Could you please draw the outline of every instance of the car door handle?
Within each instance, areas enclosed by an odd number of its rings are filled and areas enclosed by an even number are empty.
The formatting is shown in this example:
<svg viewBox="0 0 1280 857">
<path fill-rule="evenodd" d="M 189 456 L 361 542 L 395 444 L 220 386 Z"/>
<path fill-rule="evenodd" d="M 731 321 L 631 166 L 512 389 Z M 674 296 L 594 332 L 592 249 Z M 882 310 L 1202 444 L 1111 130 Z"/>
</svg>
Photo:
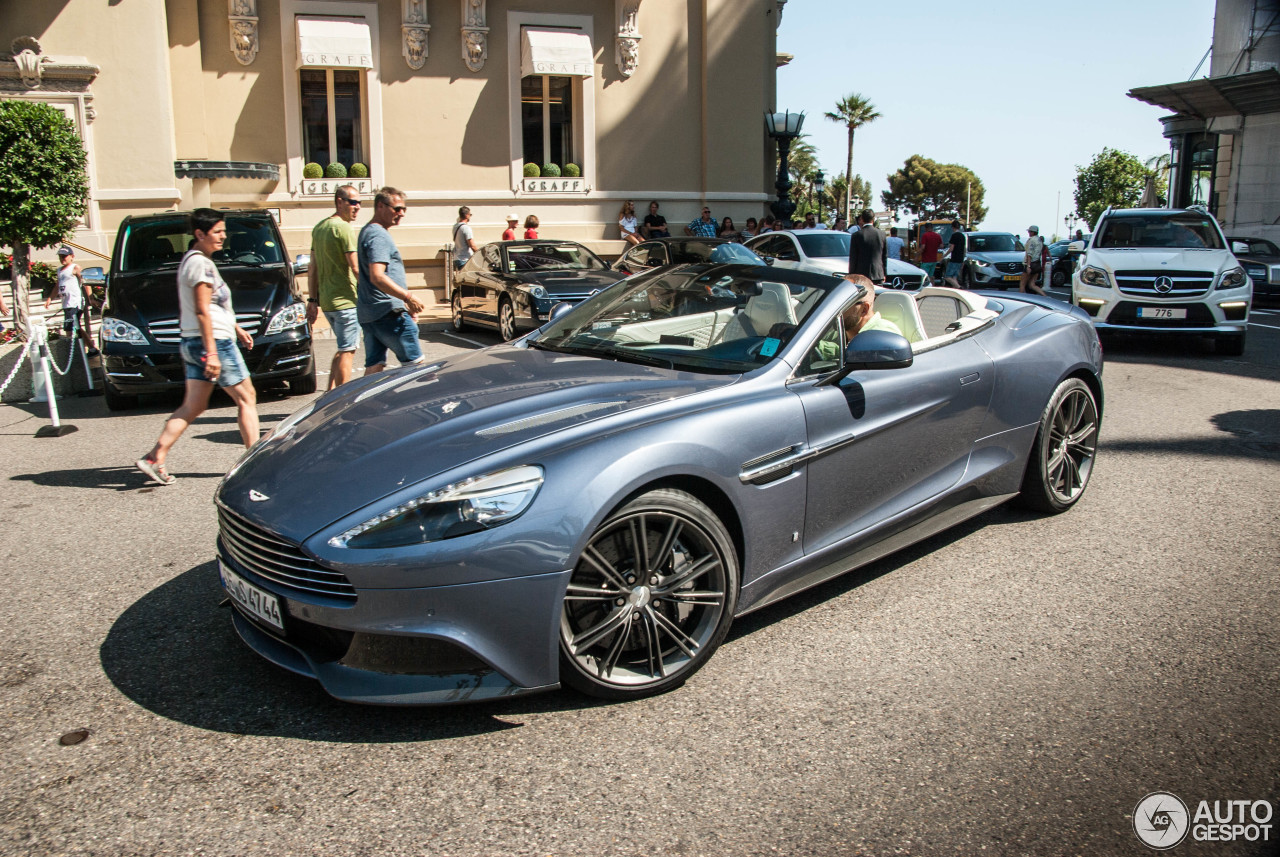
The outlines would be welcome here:
<svg viewBox="0 0 1280 857">
<path fill-rule="evenodd" d="M 980 373 L 975 372 L 961 377 L 960 382 L 962 387 L 980 380 Z"/>
</svg>

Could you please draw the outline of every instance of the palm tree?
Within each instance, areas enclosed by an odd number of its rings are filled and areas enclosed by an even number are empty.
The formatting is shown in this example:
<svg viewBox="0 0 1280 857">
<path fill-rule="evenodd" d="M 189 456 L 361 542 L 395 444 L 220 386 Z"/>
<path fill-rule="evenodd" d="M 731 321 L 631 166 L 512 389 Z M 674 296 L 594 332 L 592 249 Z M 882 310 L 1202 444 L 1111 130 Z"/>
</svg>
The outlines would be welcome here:
<svg viewBox="0 0 1280 857">
<path fill-rule="evenodd" d="M 848 134 L 846 176 L 853 175 L 852 166 L 852 158 L 855 130 L 881 117 L 870 100 L 857 93 L 852 93 L 837 102 L 835 111 L 825 113 L 826 118 L 834 122 L 846 124 Z M 846 187 L 844 208 L 847 219 L 851 219 L 849 191 Z"/>
</svg>

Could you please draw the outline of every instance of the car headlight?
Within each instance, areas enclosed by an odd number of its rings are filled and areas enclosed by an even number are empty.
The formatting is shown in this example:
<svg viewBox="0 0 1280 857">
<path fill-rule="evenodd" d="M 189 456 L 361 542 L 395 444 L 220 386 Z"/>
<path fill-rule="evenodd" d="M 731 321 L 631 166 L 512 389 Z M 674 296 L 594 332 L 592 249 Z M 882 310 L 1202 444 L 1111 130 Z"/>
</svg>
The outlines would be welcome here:
<svg viewBox="0 0 1280 857">
<path fill-rule="evenodd" d="M 529 291 L 532 297 L 536 299 L 540 299 L 548 297 L 548 292 L 542 285 L 533 285 Z"/>
<path fill-rule="evenodd" d="M 1260 264 L 1249 263 L 1245 262 L 1242 266 L 1251 279 L 1265 281 L 1267 277 L 1267 272 L 1266 267 Z"/>
<path fill-rule="evenodd" d="M 1218 284 L 1217 288 L 1222 289 L 1229 289 L 1242 287 L 1250 283 L 1250 279 L 1242 267 L 1238 266 L 1229 270 L 1223 274 Z"/>
<path fill-rule="evenodd" d="M 1092 266 L 1088 266 L 1083 269 L 1080 274 L 1080 279 L 1082 283 L 1092 286 L 1106 288 L 1110 287 L 1109 278 L 1105 270 Z"/>
<path fill-rule="evenodd" d="M 428 493 L 388 510 L 330 539 L 330 546 L 338 548 L 387 548 L 421 544 L 460 536 L 494 527 L 514 519 L 524 512 L 532 502 L 543 482 L 543 468 L 535 465 L 525 465 L 465 480 Z"/>
<path fill-rule="evenodd" d="M 115 318 L 104 318 L 101 325 L 103 340 L 110 342 L 118 342 L 137 345 L 147 345 L 147 340 L 143 332 L 133 325 Z"/>
<path fill-rule="evenodd" d="M 992 263 L 986 260 L 974 258 L 970 259 L 976 267 L 987 268 L 992 267 Z"/>
<path fill-rule="evenodd" d="M 265 331 L 266 335 L 279 333 L 290 328 L 306 325 L 306 309 L 305 304 L 295 302 L 288 305 L 276 313 L 271 319 Z"/>
</svg>

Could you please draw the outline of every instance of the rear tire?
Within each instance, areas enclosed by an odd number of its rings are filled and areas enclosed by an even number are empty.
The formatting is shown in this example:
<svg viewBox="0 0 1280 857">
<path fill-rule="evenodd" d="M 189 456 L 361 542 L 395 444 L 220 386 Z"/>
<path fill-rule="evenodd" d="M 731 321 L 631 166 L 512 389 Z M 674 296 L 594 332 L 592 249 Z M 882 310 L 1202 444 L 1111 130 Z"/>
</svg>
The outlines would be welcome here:
<svg viewBox="0 0 1280 857">
<path fill-rule="evenodd" d="M 1065 285 L 1067 280 L 1065 272 L 1056 269 L 1051 276 L 1051 283 L 1054 288 L 1061 288 Z"/>
<path fill-rule="evenodd" d="M 1064 512 L 1077 503 L 1087 487 L 1095 459 L 1100 422 L 1093 391 L 1080 378 L 1068 378 L 1058 385 L 1045 408 L 1031 452 L 1021 489 L 1020 499 L 1024 505 L 1037 511 L 1053 514 Z"/>
<path fill-rule="evenodd" d="M 110 411 L 116 412 L 134 409 L 139 406 L 139 396 L 119 393 L 109 381 L 105 381 L 103 386 L 105 403 Z"/>
<path fill-rule="evenodd" d="M 1228 356 L 1242 356 L 1244 352 L 1246 339 L 1246 334 L 1242 334 L 1222 335 L 1216 338 L 1215 345 L 1215 353 L 1219 355 Z"/>
<path fill-rule="evenodd" d="M 461 297 L 460 292 L 455 288 L 451 301 L 451 323 L 455 332 L 461 332 L 465 330 L 466 326 L 462 311 Z"/>
</svg>

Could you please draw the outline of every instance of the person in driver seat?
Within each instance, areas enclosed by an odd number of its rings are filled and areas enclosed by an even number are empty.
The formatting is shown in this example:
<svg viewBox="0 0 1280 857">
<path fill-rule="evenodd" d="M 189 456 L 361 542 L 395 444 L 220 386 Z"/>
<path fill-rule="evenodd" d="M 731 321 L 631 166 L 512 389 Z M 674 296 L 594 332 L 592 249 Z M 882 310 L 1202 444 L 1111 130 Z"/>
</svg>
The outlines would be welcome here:
<svg viewBox="0 0 1280 857">
<path fill-rule="evenodd" d="M 870 279 L 861 274 L 849 274 L 845 279 L 865 288 L 863 295 L 845 309 L 841 315 L 844 331 L 844 345 L 837 344 L 836 326 L 832 326 L 823 336 L 816 345 L 822 360 L 837 360 L 844 349 L 857 334 L 866 330 L 880 330 L 902 335 L 901 331 L 896 324 L 884 318 L 874 310 L 874 285 Z"/>
</svg>

